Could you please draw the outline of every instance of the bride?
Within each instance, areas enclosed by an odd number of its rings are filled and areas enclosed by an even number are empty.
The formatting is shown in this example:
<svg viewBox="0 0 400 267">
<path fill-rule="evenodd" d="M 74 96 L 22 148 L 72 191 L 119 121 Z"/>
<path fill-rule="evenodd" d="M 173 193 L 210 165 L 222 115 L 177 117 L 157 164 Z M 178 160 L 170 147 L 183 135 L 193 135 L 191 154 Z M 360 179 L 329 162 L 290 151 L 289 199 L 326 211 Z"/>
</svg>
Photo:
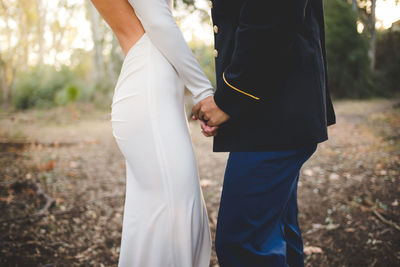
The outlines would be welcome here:
<svg viewBox="0 0 400 267">
<path fill-rule="evenodd" d="M 114 137 L 126 161 L 126 189 L 120 254 L 118 267 L 208 267 L 211 253 L 211 241 L 207 213 L 198 177 L 198 172 L 184 109 L 184 86 L 192 93 L 194 105 L 205 98 L 213 95 L 213 89 L 185 41 L 171 13 L 172 0 L 91 0 L 101 15 L 110 26 L 117 37 L 124 54 L 124 59 L 119 77 L 115 87 L 111 108 L 111 120 Z"/>
</svg>

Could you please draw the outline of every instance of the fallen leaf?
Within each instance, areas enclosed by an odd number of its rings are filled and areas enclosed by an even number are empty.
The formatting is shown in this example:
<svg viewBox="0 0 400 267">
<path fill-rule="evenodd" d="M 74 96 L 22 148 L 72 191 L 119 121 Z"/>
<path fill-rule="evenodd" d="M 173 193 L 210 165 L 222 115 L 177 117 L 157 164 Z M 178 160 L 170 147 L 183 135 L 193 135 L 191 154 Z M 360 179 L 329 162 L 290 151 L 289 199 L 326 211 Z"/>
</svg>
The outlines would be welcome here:
<svg viewBox="0 0 400 267">
<path fill-rule="evenodd" d="M 372 210 L 370 208 L 363 205 L 360 205 L 360 208 L 362 212 L 368 212 Z"/>
<path fill-rule="evenodd" d="M 313 171 L 310 169 L 305 169 L 303 172 L 304 175 L 309 176 L 313 176 Z"/>
<path fill-rule="evenodd" d="M 40 165 L 39 168 L 42 171 L 49 171 L 53 169 L 54 169 L 55 165 L 55 161 L 54 160 L 50 160 L 48 161 L 44 164 Z"/>
<path fill-rule="evenodd" d="M 337 173 L 331 173 L 329 177 L 329 180 L 334 181 L 338 181 L 340 177 Z"/>
<path fill-rule="evenodd" d="M 320 247 L 312 246 L 306 246 L 303 251 L 305 255 L 310 256 L 308 255 L 315 254 L 322 254 L 323 252 L 321 248 Z"/>
<path fill-rule="evenodd" d="M 312 224 L 313 229 L 319 229 L 323 228 L 323 225 L 321 224 Z"/>
<path fill-rule="evenodd" d="M 385 170 L 381 170 L 380 169 L 379 174 L 383 176 L 387 175 L 387 171 Z"/>
<path fill-rule="evenodd" d="M 340 224 L 331 224 L 331 223 L 327 225 L 326 228 L 328 230 L 334 230 L 340 227 Z"/>
<path fill-rule="evenodd" d="M 0 197 L 0 201 L 5 202 L 8 204 L 16 197 L 12 194 L 10 195 L 9 195 L 6 197 Z"/>
</svg>

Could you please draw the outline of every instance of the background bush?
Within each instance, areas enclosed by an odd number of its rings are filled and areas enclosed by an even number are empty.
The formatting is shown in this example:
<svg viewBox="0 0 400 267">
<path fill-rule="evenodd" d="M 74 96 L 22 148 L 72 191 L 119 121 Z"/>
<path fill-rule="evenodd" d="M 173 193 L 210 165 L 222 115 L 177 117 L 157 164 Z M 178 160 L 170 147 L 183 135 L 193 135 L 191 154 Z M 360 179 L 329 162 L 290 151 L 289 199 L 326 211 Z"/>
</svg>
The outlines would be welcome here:
<svg viewBox="0 0 400 267">
<path fill-rule="evenodd" d="M 77 100 L 81 90 L 79 85 L 80 81 L 75 76 L 68 67 L 64 66 L 60 70 L 56 70 L 55 67 L 49 65 L 45 65 L 41 67 L 37 66 L 19 75 L 14 87 L 13 90 L 15 94 L 13 98 L 13 104 L 16 109 L 27 109 L 32 107 L 45 108 L 51 107 L 57 104 L 65 104 Z"/>
</svg>

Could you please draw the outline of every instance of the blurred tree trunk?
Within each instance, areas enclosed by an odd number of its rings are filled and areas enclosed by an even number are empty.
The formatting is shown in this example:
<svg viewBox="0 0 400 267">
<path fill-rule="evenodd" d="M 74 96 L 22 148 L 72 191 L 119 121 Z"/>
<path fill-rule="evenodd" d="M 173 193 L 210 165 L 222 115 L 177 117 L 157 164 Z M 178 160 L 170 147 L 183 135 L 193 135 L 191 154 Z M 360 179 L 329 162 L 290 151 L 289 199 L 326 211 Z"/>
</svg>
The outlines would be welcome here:
<svg viewBox="0 0 400 267">
<path fill-rule="evenodd" d="M 11 89 L 15 80 L 15 78 L 16 68 L 12 66 L 7 69 L 7 66 L 5 62 L 0 58 L 0 83 L 2 94 L 2 102 L 1 106 L 4 111 L 10 107 L 11 95 Z"/>
<path fill-rule="evenodd" d="M 376 5 L 376 0 L 371 0 L 371 35 L 369 48 L 370 66 L 371 70 L 374 70 L 375 66 L 376 50 Z"/>
<path fill-rule="evenodd" d="M 12 94 L 11 90 L 14 82 L 17 68 L 22 61 L 21 57 L 27 58 L 26 41 L 24 45 L 23 31 L 20 28 L 27 28 L 25 24 L 26 20 L 23 10 L 20 9 L 18 3 L 9 1 L 0 0 L 0 16 L 4 23 L 4 27 L 0 28 L 0 34 L 4 35 L 6 38 L 5 46 L 2 47 L 0 58 L 0 82 L 2 99 L 1 108 L 6 110 L 10 105 Z M 18 30 L 13 30 L 9 23 L 15 22 Z M 13 39 L 15 40 L 17 45 L 13 45 Z M 26 66 L 26 60 L 23 66 Z"/>
<path fill-rule="evenodd" d="M 5 66 L 5 62 L 0 58 L 0 77 L 1 81 L 2 97 L 2 109 L 5 110 L 8 108 L 9 104 L 9 89 L 6 76 Z"/>
<path fill-rule="evenodd" d="M 18 27 L 20 30 L 20 36 L 18 44 L 15 47 L 17 50 L 22 52 L 19 57 L 19 61 L 16 65 L 20 68 L 26 66 L 29 61 L 29 57 L 31 50 L 31 45 L 30 38 L 33 38 L 32 33 L 34 32 L 34 28 L 37 24 L 37 16 L 36 12 L 35 3 L 31 1 L 21 0 L 23 1 L 17 1 L 18 9 L 17 8 L 19 19 Z"/>
<path fill-rule="evenodd" d="M 95 67 L 94 74 L 95 84 L 101 84 L 105 76 L 105 66 L 103 54 L 103 48 L 102 37 L 100 34 L 99 15 L 97 11 L 92 2 L 88 0 L 86 6 L 87 6 L 89 18 L 91 26 L 94 45 L 94 65 Z"/>
<path fill-rule="evenodd" d="M 54 62 L 58 63 L 57 57 L 60 53 L 70 48 L 71 42 L 73 40 L 73 36 L 76 36 L 76 32 L 74 28 L 67 22 L 61 24 L 62 20 L 57 19 L 57 13 L 53 12 L 58 12 L 66 14 L 72 17 L 74 13 L 78 11 L 79 4 L 72 4 L 67 0 L 58 0 L 56 10 L 48 10 L 54 15 L 49 17 L 48 21 L 46 23 L 48 26 L 51 33 L 52 39 L 51 49 L 53 53 L 54 57 Z M 49 1 L 43 1 L 47 3 Z M 49 51 L 45 51 L 45 53 Z"/>
<path fill-rule="evenodd" d="M 357 0 L 352 0 L 352 5 L 354 13 L 355 11 L 356 16 L 358 16 L 358 7 Z"/>
<path fill-rule="evenodd" d="M 36 0 L 36 4 L 38 17 L 38 26 L 37 24 L 38 29 L 37 31 L 38 47 L 39 51 L 38 52 L 38 65 L 42 66 L 44 62 L 45 42 L 44 37 L 46 21 L 47 11 L 47 3 L 46 1 L 46 6 L 44 5 L 43 0 Z"/>
<path fill-rule="evenodd" d="M 376 0 L 356 0 L 359 5 L 359 12 L 358 16 L 359 20 L 363 23 L 364 27 L 364 34 L 368 39 L 369 43 L 369 47 L 368 54 L 370 62 L 370 68 L 373 72 L 375 68 L 376 48 Z"/>
<path fill-rule="evenodd" d="M 2 101 L 1 106 L 3 110 L 7 109 L 9 105 L 8 106 L 9 96 L 9 89 L 6 77 L 6 63 L 3 59 L 3 57 L 0 53 L 0 75 L 1 83 L 0 83 L 2 94 Z M 10 39 L 10 34 L 8 22 L 8 16 L 9 16 L 7 7 L 4 1 L 5 0 L 0 0 L 0 15 L 3 19 L 5 23 L 5 30 L 4 34 L 6 34 L 7 38 L 7 49 L 8 47 L 9 49 L 11 40 Z"/>
</svg>

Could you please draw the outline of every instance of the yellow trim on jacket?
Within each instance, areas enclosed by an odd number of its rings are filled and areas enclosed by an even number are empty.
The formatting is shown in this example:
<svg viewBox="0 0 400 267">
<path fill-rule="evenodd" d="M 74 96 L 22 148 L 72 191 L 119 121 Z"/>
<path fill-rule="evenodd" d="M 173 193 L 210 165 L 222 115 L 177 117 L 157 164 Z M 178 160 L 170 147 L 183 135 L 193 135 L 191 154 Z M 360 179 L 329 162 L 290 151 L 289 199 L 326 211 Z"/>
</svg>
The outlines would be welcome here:
<svg viewBox="0 0 400 267">
<path fill-rule="evenodd" d="M 247 93 L 235 87 L 228 83 L 225 77 L 224 72 L 223 73 L 223 79 L 226 84 L 233 89 L 248 96 L 253 98 L 257 100 L 260 100 L 260 98 Z"/>
</svg>

